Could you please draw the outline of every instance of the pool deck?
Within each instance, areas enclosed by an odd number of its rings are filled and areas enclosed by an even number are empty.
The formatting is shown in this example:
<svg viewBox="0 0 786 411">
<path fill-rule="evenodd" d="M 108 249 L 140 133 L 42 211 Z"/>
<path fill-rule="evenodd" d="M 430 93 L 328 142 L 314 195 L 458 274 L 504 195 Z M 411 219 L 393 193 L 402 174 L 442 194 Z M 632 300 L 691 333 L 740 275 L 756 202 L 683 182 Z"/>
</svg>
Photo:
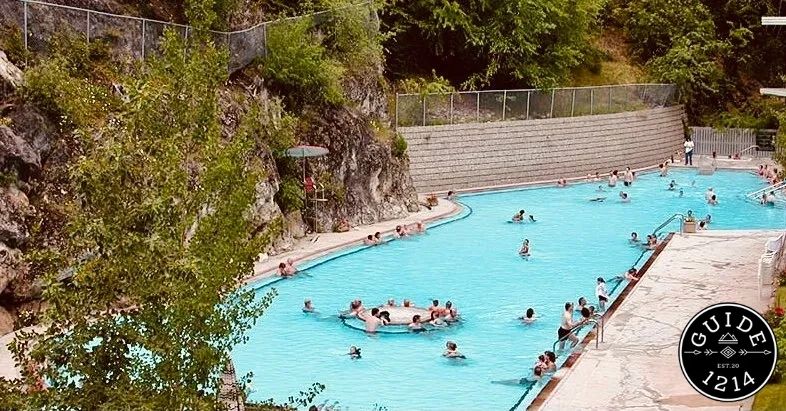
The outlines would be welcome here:
<svg viewBox="0 0 786 411">
<path fill-rule="evenodd" d="M 386 221 L 360 227 L 353 227 L 348 232 L 338 233 L 323 233 L 311 234 L 297 242 L 291 251 L 272 256 L 261 255 L 263 258 L 255 262 L 253 274 L 243 281 L 247 283 L 270 277 L 277 276 L 276 271 L 278 264 L 291 258 L 296 265 L 301 264 L 306 261 L 318 258 L 346 247 L 362 244 L 363 240 L 367 235 L 379 232 L 386 238 L 392 235 L 397 225 L 406 225 L 422 221 L 428 230 L 429 224 L 441 219 L 447 218 L 460 212 L 463 207 L 453 202 L 440 199 L 438 205 L 433 207 L 429 210 L 422 206 L 420 211 L 409 214 L 406 218 Z M 425 202 L 425 196 L 420 197 L 421 202 Z"/>
<path fill-rule="evenodd" d="M 771 289 L 766 287 L 759 296 L 757 281 L 758 260 L 768 239 L 779 236 L 783 231 L 756 231 L 720 230 L 682 236 L 674 235 L 644 275 L 606 321 L 604 340 L 596 350 L 591 343 L 572 365 L 559 370 L 552 381 L 529 408 L 541 410 L 612 410 L 633 409 L 656 410 L 750 410 L 753 397 L 741 402 L 723 403 L 707 399 L 694 390 L 682 375 L 677 356 L 677 346 L 683 329 L 691 318 L 702 309 L 714 303 L 733 301 L 764 311 L 770 301 Z"/>
</svg>

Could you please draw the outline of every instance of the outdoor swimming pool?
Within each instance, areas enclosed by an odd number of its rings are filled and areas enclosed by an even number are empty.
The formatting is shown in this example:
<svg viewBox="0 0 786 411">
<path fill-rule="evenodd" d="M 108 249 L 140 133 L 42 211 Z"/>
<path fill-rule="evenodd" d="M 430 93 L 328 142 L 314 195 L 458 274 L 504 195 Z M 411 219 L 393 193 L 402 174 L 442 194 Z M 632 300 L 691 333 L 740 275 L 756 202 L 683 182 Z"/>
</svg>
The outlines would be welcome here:
<svg viewBox="0 0 786 411">
<path fill-rule="evenodd" d="M 471 215 L 429 230 L 427 234 L 304 265 L 306 274 L 274 284 L 280 295 L 250 333 L 250 341 L 232 352 L 238 375 L 254 372 L 251 400 L 275 399 L 282 402 L 318 381 L 326 386 L 316 402 L 336 405 L 337 410 L 462 410 L 475 409 L 506 410 L 518 405 L 523 410 L 541 388 L 539 384 L 522 399 L 526 387 L 494 384 L 490 381 L 529 377 L 536 357 L 554 343 L 564 303 L 585 296 L 595 306 L 595 277 L 612 277 L 625 271 L 642 253 L 627 242 L 631 231 L 637 231 L 642 238 L 674 213 L 692 209 L 697 216 L 713 215 L 711 229 L 783 228 L 786 223 L 784 209 L 759 206 L 744 199 L 744 193 L 766 186 L 757 176 L 746 172 L 720 171 L 711 176 L 699 176 L 692 170 L 680 170 L 663 179 L 655 174 L 643 175 L 628 189 L 633 201 L 627 204 L 617 201 L 621 185 L 606 194 L 606 203 L 588 202 L 601 183 L 576 184 L 567 188 L 544 188 L 479 194 L 459 198 L 472 210 Z M 357 297 L 368 307 L 406 298 L 424 307 L 434 298 L 452 301 L 462 314 L 463 323 L 433 333 L 370 336 L 342 325 L 335 315 Z M 468 360 L 453 361 L 440 357 L 447 340 L 455 341 Z M 536 217 L 537 223 L 516 224 L 505 222 L 521 207 Z M 527 327 L 515 319 L 533 306 L 540 319 Z M 715 187 L 721 204 L 709 207 L 703 199 L 707 186 Z M 532 256 L 527 262 L 516 254 L 524 237 L 531 241 Z M 301 313 L 304 298 L 311 298 L 320 315 Z M 351 361 L 346 354 L 350 345 L 362 347 L 363 359 Z M 682 198 L 665 187 L 674 178 L 686 192 Z M 269 279 L 250 286 L 261 287 Z M 676 222 L 669 229 L 678 230 Z"/>
</svg>

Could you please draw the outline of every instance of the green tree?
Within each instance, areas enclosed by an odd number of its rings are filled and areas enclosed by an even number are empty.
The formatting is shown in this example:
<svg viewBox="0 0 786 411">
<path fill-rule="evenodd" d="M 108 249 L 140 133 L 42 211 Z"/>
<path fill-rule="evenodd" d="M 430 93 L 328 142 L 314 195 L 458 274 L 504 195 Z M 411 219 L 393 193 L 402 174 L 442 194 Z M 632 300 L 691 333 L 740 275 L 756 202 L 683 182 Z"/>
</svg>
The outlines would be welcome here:
<svg viewBox="0 0 786 411">
<path fill-rule="evenodd" d="M 388 54 L 388 64 L 393 75 L 401 77 L 411 74 L 428 75 L 433 71 L 457 84 L 462 83 L 464 87 L 531 85 L 542 87 L 554 86 L 566 78 L 570 70 L 582 62 L 588 49 L 588 37 L 604 0 L 417 0 L 411 1 L 391 0 L 384 9 L 383 20 L 386 29 L 394 34 L 386 43 Z"/>
<path fill-rule="evenodd" d="M 17 362 L 24 370 L 25 383 L 34 386 L 37 376 L 43 376 L 52 388 L 16 398 L 20 407 L 31 409 L 222 409 L 218 396 L 220 373 L 233 346 L 246 340 L 245 333 L 270 302 L 274 291 L 256 299 L 252 291 L 238 288 L 239 279 L 252 272 L 253 261 L 270 234 L 257 235 L 246 217 L 255 195 L 255 185 L 263 176 L 263 168 L 255 154 L 254 137 L 245 126 L 231 136 L 222 136 L 218 90 L 227 79 L 227 54 L 196 38 L 187 46 L 171 31 L 163 39 L 161 56 L 148 61 L 125 85 L 128 95 L 118 112 L 95 130 L 80 129 L 85 151 L 70 170 L 71 192 L 76 195 L 68 210 L 67 236 L 61 245 L 36 252 L 35 268 L 46 273 L 44 330 L 38 334 L 27 333 L 18 338 L 13 347 Z M 57 281 L 65 266 L 73 271 L 69 282 Z M 19 387 L 5 385 L 2 390 L 19 394 Z"/>
</svg>

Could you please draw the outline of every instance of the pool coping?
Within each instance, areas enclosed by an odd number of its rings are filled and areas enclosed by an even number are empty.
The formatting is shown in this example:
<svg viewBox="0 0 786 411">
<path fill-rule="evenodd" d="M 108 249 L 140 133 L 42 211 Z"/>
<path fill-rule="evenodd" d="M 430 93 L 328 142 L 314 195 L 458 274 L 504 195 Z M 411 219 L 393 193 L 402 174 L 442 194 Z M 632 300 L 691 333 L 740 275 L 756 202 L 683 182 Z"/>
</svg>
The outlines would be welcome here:
<svg viewBox="0 0 786 411">
<path fill-rule="evenodd" d="M 558 378 L 552 377 L 538 393 L 530 404 L 525 408 L 528 410 L 541 410 L 547 398 L 554 392 L 556 388 L 564 378 L 565 374 L 569 374 L 572 366 L 576 363 L 590 343 L 594 338 L 598 338 L 597 331 L 587 334 L 577 346 L 579 349 L 572 351 L 559 370 L 565 370 Z M 625 299 L 633 290 L 638 285 L 639 281 L 630 281 L 601 317 L 603 323 L 610 319 Z M 666 237 L 650 256 L 639 271 L 640 277 L 643 277 L 673 237 L 675 233 L 671 232 Z"/>
</svg>

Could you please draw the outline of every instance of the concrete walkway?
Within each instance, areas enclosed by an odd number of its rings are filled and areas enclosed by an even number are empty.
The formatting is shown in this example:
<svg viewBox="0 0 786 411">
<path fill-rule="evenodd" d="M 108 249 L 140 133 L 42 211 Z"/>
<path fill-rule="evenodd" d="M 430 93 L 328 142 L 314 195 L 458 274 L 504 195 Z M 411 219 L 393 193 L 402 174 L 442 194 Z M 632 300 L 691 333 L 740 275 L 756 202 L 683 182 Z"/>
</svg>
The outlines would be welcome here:
<svg viewBox="0 0 786 411">
<path fill-rule="evenodd" d="M 429 210 L 421 205 L 421 211 L 410 214 L 407 218 L 386 221 L 360 227 L 353 227 L 350 231 L 341 233 L 319 233 L 310 235 L 298 241 L 291 251 L 269 257 L 263 255 L 264 258 L 256 262 L 254 268 L 254 274 L 244 281 L 251 282 L 264 278 L 274 276 L 279 263 L 291 258 L 297 264 L 320 257 L 348 246 L 362 244 L 363 240 L 367 235 L 379 232 L 384 236 L 392 235 L 397 225 L 407 225 L 421 221 L 425 223 L 428 229 L 428 223 L 456 214 L 462 210 L 460 206 L 452 202 L 440 199 L 439 204 Z"/>
<path fill-rule="evenodd" d="M 686 236 L 675 235 L 643 277 L 606 323 L 604 341 L 597 350 L 592 343 L 571 367 L 562 369 L 554 377 L 560 381 L 540 406 L 540 410 L 621 410 L 626 409 L 649 410 L 732 410 L 749 409 L 753 399 L 735 403 L 722 403 L 707 399 L 694 390 L 682 375 L 677 356 L 677 346 L 683 329 L 691 318 L 703 308 L 718 302 L 737 302 L 764 311 L 770 300 L 770 288 L 764 290 L 760 299 L 757 284 L 758 259 L 763 252 L 766 240 L 781 235 L 778 231 L 707 231 Z"/>
</svg>

